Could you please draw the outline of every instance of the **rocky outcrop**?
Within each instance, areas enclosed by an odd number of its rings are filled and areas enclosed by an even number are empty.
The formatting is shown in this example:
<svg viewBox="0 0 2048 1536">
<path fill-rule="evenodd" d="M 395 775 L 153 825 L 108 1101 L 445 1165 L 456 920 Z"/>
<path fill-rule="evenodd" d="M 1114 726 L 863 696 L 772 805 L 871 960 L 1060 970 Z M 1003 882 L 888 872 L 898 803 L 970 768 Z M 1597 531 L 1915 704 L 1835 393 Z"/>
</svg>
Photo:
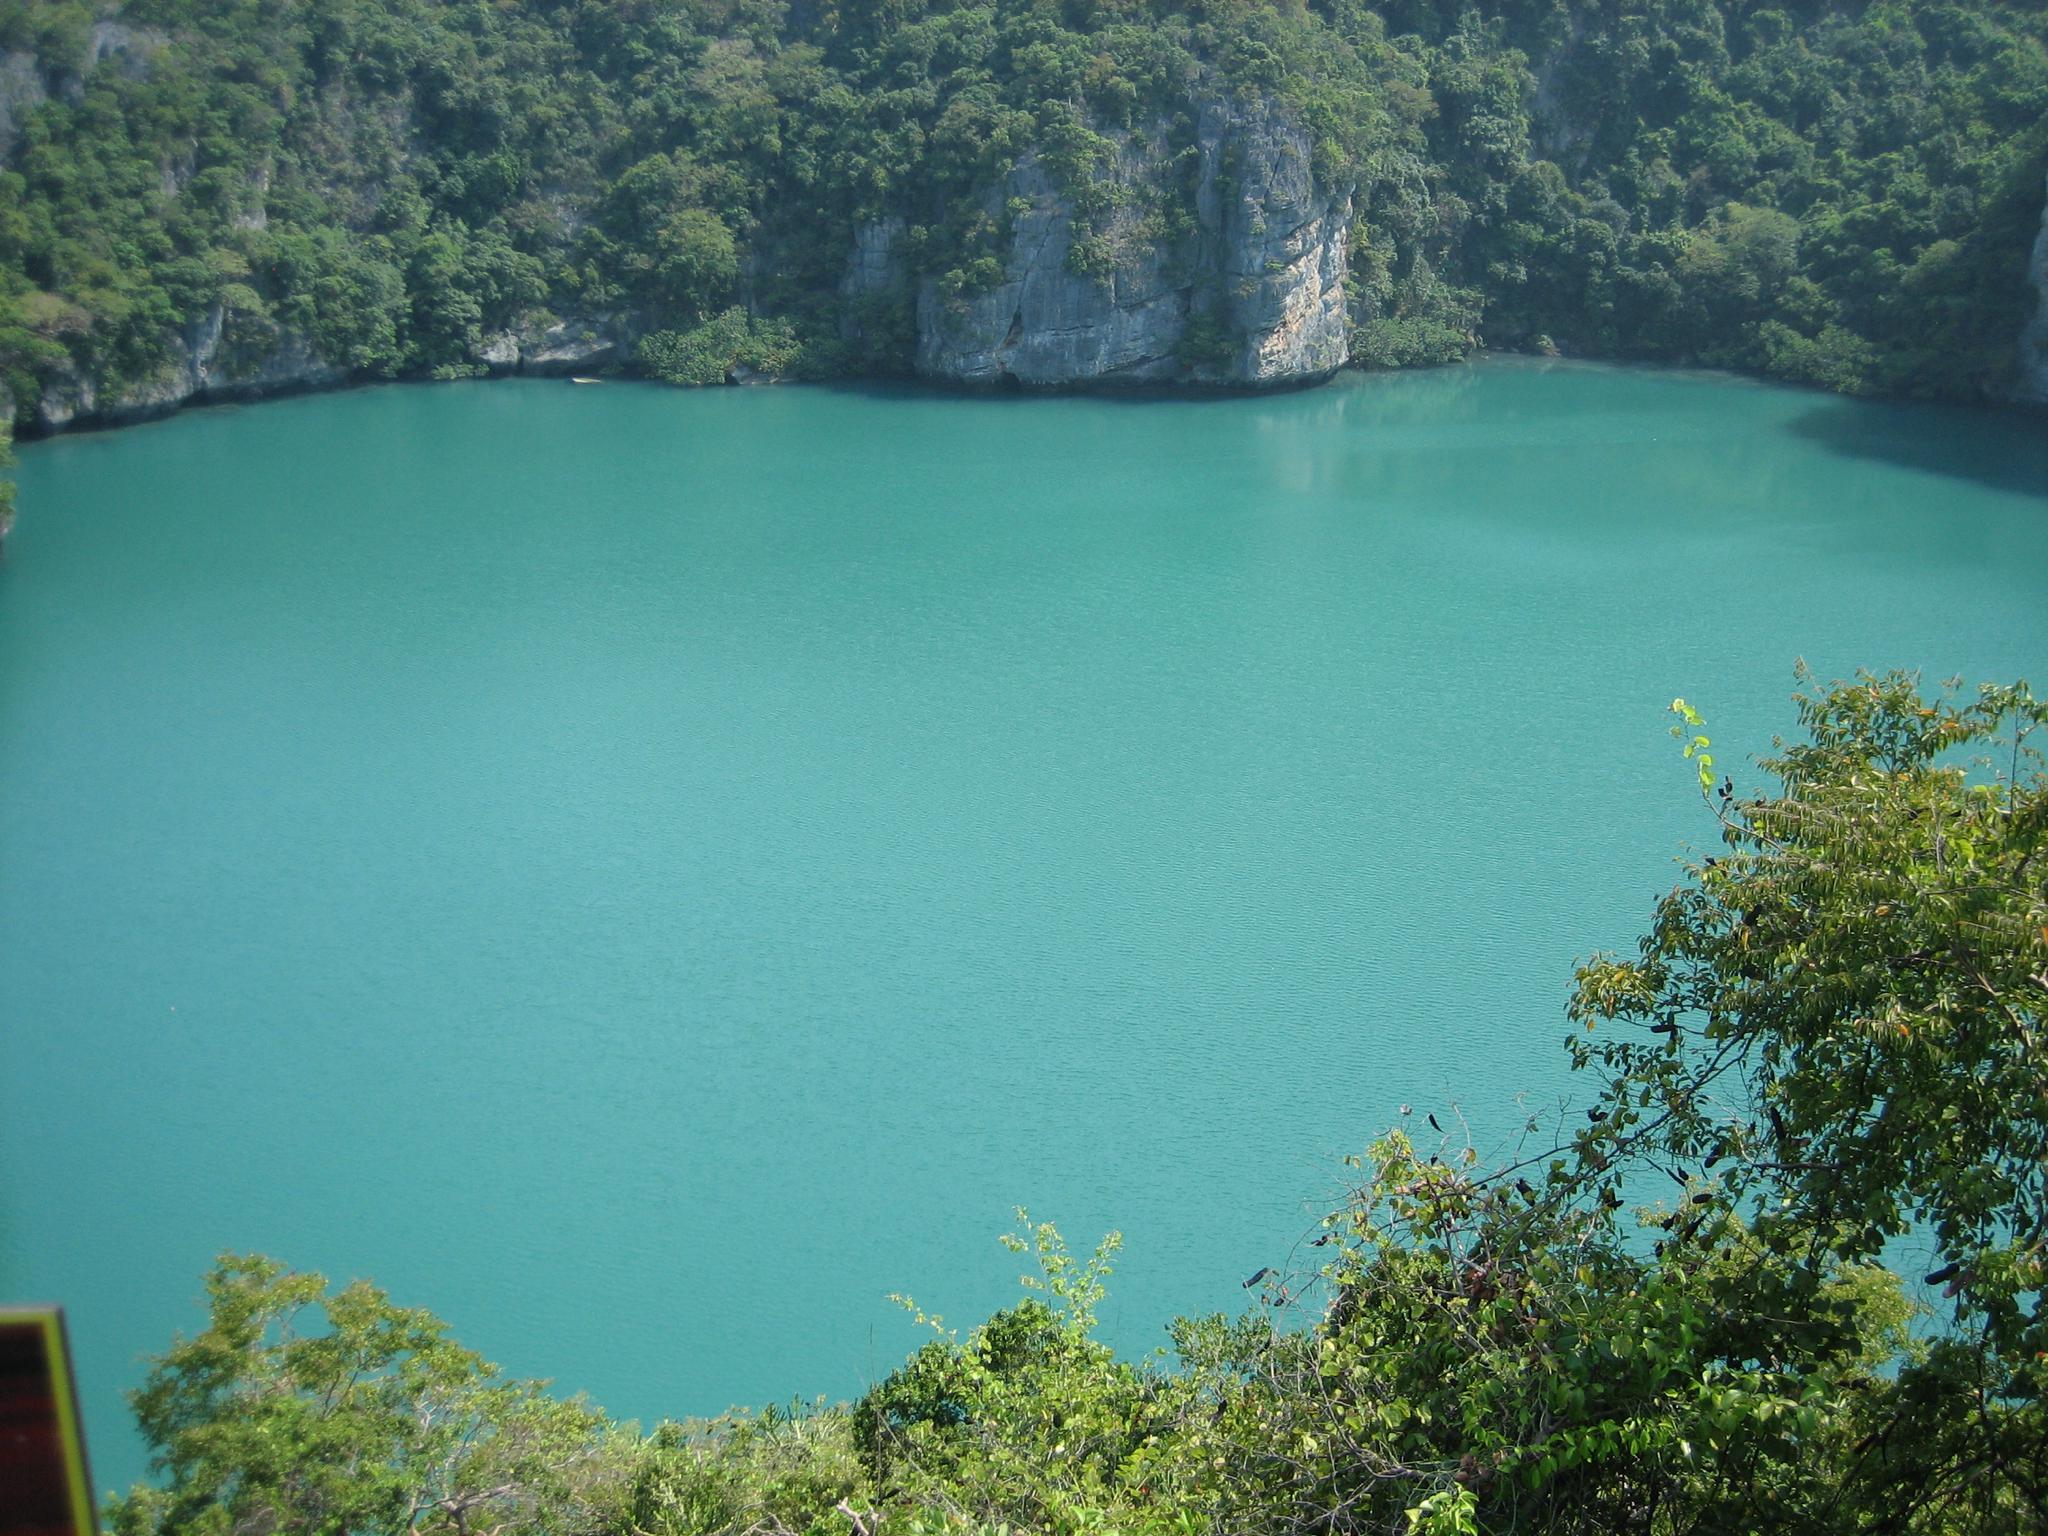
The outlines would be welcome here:
<svg viewBox="0 0 2048 1536">
<path fill-rule="evenodd" d="M 917 295 L 917 370 L 928 377 L 978 383 L 1012 382 L 1033 387 L 1117 383 L 1140 384 L 1173 380 L 1184 370 L 1176 349 L 1188 329 L 1195 293 L 1194 250 L 1133 240 L 1121 213 L 1103 234 L 1116 253 L 1110 270 L 1096 274 L 1076 271 L 1076 212 L 1036 155 L 1026 155 L 1012 170 L 993 202 L 1010 213 L 1009 254 L 1000 283 L 983 293 L 949 297 L 933 279 L 922 282 Z M 1118 175 L 1127 179 L 1142 157 L 1121 146 Z"/>
<path fill-rule="evenodd" d="M 319 356 L 302 336 L 273 330 L 230 347 L 226 342 L 227 324 L 223 308 L 217 304 L 176 339 L 155 375 L 108 393 L 75 364 L 62 366 L 46 376 L 32 414 L 34 429 L 47 433 L 83 425 L 115 425 L 163 416 L 190 402 L 244 398 L 335 385 L 348 378 L 348 371 Z"/>
<path fill-rule="evenodd" d="M 516 332 L 503 333 L 499 338 L 499 357 L 504 356 L 504 342 L 511 341 L 516 346 L 516 358 L 506 371 L 542 374 L 561 374 L 596 371 L 620 365 L 629 360 L 643 327 L 628 315 L 605 314 L 564 320 L 550 320 Z"/>
<path fill-rule="evenodd" d="M 2032 251 L 2030 273 L 2036 299 L 2035 314 L 2022 337 L 2020 376 L 2016 393 L 2023 400 L 2048 405 L 2048 202 L 2044 202 L 2042 225 Z"/>
<path fill-rule="evenodd" d="M 1204 153 L 1198 211 L 1203 227 L 1219 229 L 1226 334 L 1241 339 L 1242 349 L 1229 368 L 1228 381 L 1261 384 L 1328 377 L 1349 355 L 1344 291 L 1352 210 L 1351 187 L 1317 190 L 1312 171 L 1312 142 L 1305 131 L 1262 102 L 1253 108 L 1212 106 L 1203 112 L 1203 144 L 1218 143 L 1218 154 Z"/>
<path fill-rule="evenodd" d="M 25 426 L 43 435 L 77 427 L 119 425 L 166 415 L 187 404 L 225 401 L 337 386 L 353 378 L 352 371 L 321 356 L 305 337 L 265 324 L 252 336 L 230 337 L 228 318 L 218 304 L 171 343 L 167 359 L 153 376 L 109 392 L 73 363 L 48 371 Z M 471 354 L 490 373 L 565 374 L 614 368 L 628 359 L 643 328 L 638 318 L 626 313 L 564 319 L 542 314 L 523 327 L 483 337 Z"/>
<path fill-rule="evenodd" d="M 916 367 L 926 377 L 975 383 L 1049 387 L 1185 383 L 1254 387 L 1320 380 L 1346 361 L 1345 263 L 1351 203 L 1349 188 L 1317 186 L 1309 136 L 1270 101 L 1229 100 L 1204 104 L 1195 126 L 1193 184 L 1162 185 L 1176 161 L 1161 135 L 1116 138 L 1105 213 L 1085 218 L 1036 153 L 1023 156 L 988 200 L 990 215 L 1008 220 L 1000 279 L 983 291 L 953 295 L 929 277 L 918 286 Z M 849 265 L 848 287 L 866 293 L 893 279 L 886 237 L 870 226 Z"/>
<path fill-rule="evenodd" d="M 169 34 L 152 27 L 131 25 L 114 19 L 101 19 L 94 25 L 87 59 L 83 62 L 82 73 L 88 73 L 111 60 L 124 75 L 138 79 L 148 73 L 150 60 L 170 42 Z"/>
<path fill-rule="evenodd" d="M 49 93 L 34 55 L 24 50 L 8 50 L 0 53 L 0 156 L 12 150 L 23 120 L 48 99 Z"/>
<path fill-rule="evenodd" d="M 910 278 L 899 244 L 907 226 L 901 217 L 892 216 L 862 226 L 856 230 L 854 247 L 839 289 L 843 298 L 851 300 L 896 294 L 902 291 Z"/>
<path fill-rule="evenodd" d="M 54 94 L 75 101 L 82 93 L 84 78 L 107 63 L 126 76 L 136 79 L 148 73 L 150 61 L 170 42 L 167 32 L 104 18 L 94 24 L 85 56 L 71 61 L 43 59 L 29 49 L 0 50 L 0 157 L 11 151 L 23 120 Z"/>
<path fill-rule="evenodd" d="M 494 375 L 521 373 L 549 375 L 605 371 L 630 361 L 637 343 L 649 327 L 644 316 L 619 311 L 562 319 L 546 314 L 535 315 L 516 327 L 487 335 L 472 351 L 472 358 Z"/>
</svg>

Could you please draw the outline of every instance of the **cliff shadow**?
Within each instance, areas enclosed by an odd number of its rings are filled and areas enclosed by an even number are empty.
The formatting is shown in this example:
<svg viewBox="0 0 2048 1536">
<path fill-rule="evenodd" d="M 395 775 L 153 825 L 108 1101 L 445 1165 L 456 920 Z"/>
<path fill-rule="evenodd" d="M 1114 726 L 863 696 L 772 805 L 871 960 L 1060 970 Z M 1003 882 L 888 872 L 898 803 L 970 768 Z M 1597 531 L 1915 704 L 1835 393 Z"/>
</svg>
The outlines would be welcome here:
<svg viewBox="0 0 2048 1536">
<path fill-rule="evenodd" d="M 1911 402 L 1875 402 L 1834 399 L 1819 404 L 1789 422 L 1792 433 L 1842 456 L 1870 460 L 1896 467 L 1971 481 L 1998 490 L 2048 500 L 2048 412 L 2020 407 L 1977 407 Z"/>
</svg>

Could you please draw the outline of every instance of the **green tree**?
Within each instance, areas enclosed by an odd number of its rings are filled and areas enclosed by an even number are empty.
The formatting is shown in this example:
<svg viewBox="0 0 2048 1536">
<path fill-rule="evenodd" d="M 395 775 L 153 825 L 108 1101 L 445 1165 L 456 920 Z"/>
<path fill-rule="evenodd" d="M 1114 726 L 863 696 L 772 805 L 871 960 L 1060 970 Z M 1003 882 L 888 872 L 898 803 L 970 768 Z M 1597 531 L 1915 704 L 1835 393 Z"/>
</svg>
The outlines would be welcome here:
<svg viewBox="0 0 2048 1536">
<path fill-rule="evenodd" d="M 1020 1209 L 1026 1232 L 1002 1239 L 1010 1252 L 1032 1254 L 1039 1273 L 1023 1278 L 1027 1299 L 960 1337 L 904 1302 L 937 1335 L 854 1407 L 850 1422 L 878 1504 L 905 1512 L 912 1531 L 974 1530 L 1163 1532 L 1202 1529 L 1207 1523 L 1202 1477 L 1190 1475 L 1185 1429 L 1203 1403 L 1200 1372 L 1169 1375 L 1121 1360 L 1092 1334 L 1121 1237 L 1111 1233 L 1088 1260 L 1075 1259 L 1051 1224 L 1032 1224 Z"/>
<path fill-rule="evenodd" d="M 787 322 L 749 320 L 743 310 L 734 308 L 712 317 L 687 332 L 658 331 L 641 340 L 636 359 L 645 372 L 668 383 L 688 386 L 719 385 L 742 368 L 767 377 L 784 375 L 800 365 L 803 347 Z"/>
<path fill-rule="evenodd" d="M 1573 1012 L 1598 1034 L 1575 1049 L 1607 1078 L 1598 1120 L 1577 1139 L 1581 1167 L 1620 1159 L 1702 1180 L 1702 1222 L 1740 1211 L 1770 1264 L 1738 1275 L 1725 1303 L 1757 1314 L 1822 1320 L 1819 1294 L 1834 1266 L 1875 1262 L 1908 1233 L 1934 1244 L 1943 1311 L 1931 1342 L 1871 1397 L 1871 1437 L 1843 1473 L 1859 1508 L 1897 1528 L 2037 1529 L 2048 1500 L 2048 1313 L 2048 1048 L 2048 781 L 2033 737 L 2048 715 L 2023 684 L 1923 697 L 1914 678 L 1894 672 L 1820 690 L 1798 700 L 1808 738 L 1762 764 L 1777 784 L 1753 793 L 1725 779 L 1711 791 L 1724 847 L 1660 904 L 1637 959 L 1598 958 L 1580 972 Z"/>
<path fill-rule="evenodd" d="M 380 1290 L 360 1281 L 331 1293 L 320 1275 L 291 1273 L 266 1258 L 223 1256 L 207 1279 L 210 1323 L 161 1357 L 131 1401 L 165 1487 L 139 1487 L 110 1507 L 109 1523 L 118 1536 L 216 1536 L 255 1530 L 322 1536 L 425 1536 L 430 1533 L 557 1531 L 595 1523 L 626 1496 L 625 1446 L 599 1413 L 579 1403 L 553 1400 L 532 1382 L 512 1381 L 448 1338 L 445 1326 L 425 1311 L 395 1307 Z"/>
<path fill-rule="evenodd" d="M 700 315 L 729 293 L 739 276 L 738 246 L 724 222 L 707 208 L 684 207 L 662 222 L 655 236 L 655 275 L 661 295 L 674 312 L 684 315 Z"/>
</svg>

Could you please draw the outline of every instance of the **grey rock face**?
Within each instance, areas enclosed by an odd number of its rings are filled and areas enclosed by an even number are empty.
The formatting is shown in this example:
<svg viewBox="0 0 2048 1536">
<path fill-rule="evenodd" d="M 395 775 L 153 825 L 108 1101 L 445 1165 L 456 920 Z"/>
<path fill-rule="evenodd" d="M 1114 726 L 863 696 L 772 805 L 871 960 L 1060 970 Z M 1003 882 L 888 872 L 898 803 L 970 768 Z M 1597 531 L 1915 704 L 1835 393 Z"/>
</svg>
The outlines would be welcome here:
<svg viewBox="0 0 2048 1536">
<path fill-rule="evenodd" d="M 561 319 L 543 314 L 510 329 L 487 335 L 472 350 L 471 357 L 495 374 L 513 373 L 554 374 L 604 370 L 626 361 L 644 330 L 640 316 L 624 313 L 602 313 Z"/>
<path fill-rule="evenodd" d="M 1179 383 L 1261 386 L 1319 379 L 1343 364 L 1347 349 L 1344 289 L 1350 189 L 1315 186 L 1309 137 L 1268 102 L 1217 101 L 1200 109 L 1192 229 L 1169 240 L 1150 235 L 1144 197 L 1126 196 L 1096 228 L 1085 252 L 1095 272 L 1075 271 L 1075 248 L 1084 235 L 1073 205 L 1034 154 L 1022 158 L 990 200 L 990 214 L 1009 213 L 1009 241 L 1001 281 L 983 293 L 950 298 L 928 279 L 918 290 L 917 371 L 929 377 L 981 383 L 1011 382 L 1030 387 Z M 1162 138 L 1124 135 L 1109 174 L 1128 191 L 1167 166 Z M 881 236 L 865 231 L 848 282 L 874 265 L 863 252 Z"/>
<path fill-rule="evenodd" d="M 902 218 L 893 216 L 856 228 L 854 245 L 839 285 L 840 305 L 838 329 L 841 341 L 893 351 L 899 346 L 904 324 L 914 305 L 911 277 L 900 246 L 907 225 Z"/>
<path fill-rule="evenodd" d="M 2017 394 L 2021 399 L 2038 403 L 2048 403 L 2048 203 L 2044 203 L 2042 227 L 2033 248 L 2030 269 L 2032 282 L 2037 296 L 2037 311 L 2021 340 L 2021 371 Z"/>
<path fill-rule="evenodd" d="M 155 28 L 131 25 L 115 20 L 100 20 L 94 24 L 89 56 L 84 66 L 87 72 L 110 60 L 114 61 L 123 73 L 134 79 L 147 73 L 150 60 L 169 43 L 169 35 Z"/>
<path fill-rule="evenodd" d="M 72 100 L 79 96 L 84 78 L 107 62 L 131 79 L 147 74 L 151 59 L 169 43 L 169 35 L 155 28 L 132 26 L 111 19 L 95 22 L 88 51 L 83 58 L 72 61 L 41 59 L 30 50 L 10 49 L 0 53 L 0 157 L 12 150 L 22 120 L 50 97 L 54 89 Z"/>
<path fill-rule="evenodd" d="M 34 430 L 48 434 L 79 426 L 122 424 L 166 415 L 184 405 L 332 387 L 349 381 L 350 371 L 321 357 L 304 337 L 282 329 L 231 346 L 224 312 L 217 304 L 174 341 L 169 358 L 153 378 L 127 385 L 111 396 L 75 365 L 65 364 L 47 378 L 32 413 Z M 606 315 L 556 320 L 522 331 L 503 331 L 483 338 L 472 355 L 494 373 L 564 374 L 613 366 L 628 356 L 641 328 L 633 315 Z"/>
<path fill-rule="evenodd" d="M 892 216 L 856 229 L 855 244 L 839 289 L 845 298 L 885 296 L 901 291 L 908 280 L 907 268 L 898 247 L 906 226 L 903 218 Z"/>
<path fill-rule="evenodd" d="M 325 388 L 345 381 L 348 371 L 320 357 L 303 337 L 289 332 L 281 334 L 273 345 L 253 359 L 225 372 L 210 369 L 204 394 L 210 398 L 233 398 L 302 389 Z"/>
<path fill-rule="evenodd" d="M 618 317 L 606 315 L 557 321 L 536 333 L 519 337 L 518 371 L 553 375 L 602 368 L 622 362 L 630 350 L 631 336 Z"/>
<path fill-rule="evenodd" d="M 521 357 L 520 339 L 514 332 L 504 331 L 485 337 L 473 353 L 475 360 L 483 364 L 495 375 L 516 371 Z"/>
<path fill-rule="evenodd" d="M 927 376 L 982 383 L 1010 380 L 1038 388 L 1081 383 L 1145 383 L 1174 378 L 1183 370 L 1175 352 L 1188 324 L 1194 286 L 1190 251 L 1135 244 L 1101 277 L 1074 272 L 1071 262 L 1076 232 L 1073 210 L 1036 156 L 1028 155 L 1015 166 L 1000 190 L 1000 204 L 1026 204 L 1011 220 L 1011 247 L 1002 283 L 982 294 L 948 299 L 928 280 L 920 286 L 917 307 L 917 369 Z"/>
<path fill-rule="evenodd" d="M 91 378 L 68 364 L 45 381 L 34 411 L 35 423 L 40 430 L 47 432 L 59 431 L 83 420 L 92 420 L 96 417 L 97 393 Z"/>
<path fill-rule="evenodd" d="M 1243 340 L 1226 380 L 1254 385 L 1324 377 L 1342 365 L 1349 353 L 1343 287 L 1347 271 L 1351 189 L 1319 192 L 1313 182 L 1310 137 L 1263 102 L 1250 107 L 1214 105 L 1204 110 L 1202 140 L 1220 145 L 1215 159 L 1205 153 L 1198 208 L 1203 229 L 1217 228 L 1229 334 Z"/>
<path fill-rule="evenodd" d="M 0 156 L 12 150 L 22 120 L 48 99 L 48 92 L 33 54 L 23 50 L 8 50 L 0 54 Z"/>
<path fill-rule="evenodd" d="M 224 348 L 225 314 L 217 304 L 176 339 L 169 357 L 154 377 L 127 385 L 114 395 L 103 394 L 93 379 L 69 364 L 46 379 L 33 413 L 37 429 L 50 433 L 81 425 L 126 423 L 165 415 L 192 401 L 235 399 L 338 384 L 347 378 L 347 371 L 318 356 L 304 338 L 288 332 L 277 332 L 265 345 L 241 348 L 231 356 Z"/>
</svg>

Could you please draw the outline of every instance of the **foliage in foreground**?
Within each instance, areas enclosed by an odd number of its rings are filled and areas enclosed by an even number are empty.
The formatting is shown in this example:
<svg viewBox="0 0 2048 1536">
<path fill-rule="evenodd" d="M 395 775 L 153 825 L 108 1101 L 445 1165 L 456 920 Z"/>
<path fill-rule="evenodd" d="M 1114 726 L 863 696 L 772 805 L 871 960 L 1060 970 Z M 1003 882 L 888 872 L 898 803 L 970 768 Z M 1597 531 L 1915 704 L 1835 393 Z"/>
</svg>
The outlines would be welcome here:
<svg viewBox="0 0 2048 1536">
<path fill-rule="evenodd" d="M 1270 1276 L 1269 1301 L 1323 1298 L 1314 1326 L 1276 1329 L 1265 1316 L 1176 1322 L 1174 1365 L 1120 1361 L 1091 1334 L 1116 1241 L 1080 1262 L 1045 1225 L 1009 1241 L 1038 1259 L 1028 1298 L 960 1338 L 942 1332 L 851 1408 L 662 1426 L 646 1438 L 478 1362 L 431 1320 L 358 1283 L 338 1293 L 262 1260 L 225 1258 L 210 1280 L 211 1327 L 163 1356 L 134 1402 L 166 1486 L 116 1501 L 116 1532 L 610 1533 L 1255 1532 L 1879 1532 L 2011 1536 L 2048 1529 L 2048 1325 L 2042 1299 L 2048 1216 L 2048 777 L 2032 740 L 2045 712 L 2023 686 L 1925 698 L 1909 676 L 1839 684 L 1800 701 L 1807 738 L 1765 762 L 1767 791 L 1717 780 L 1696 715 L 1675 703 L 1723 844 L 1660 903 L 1636 958 L 1596 957 L 1577 974 L 1573 1063 L 1598 1085 L 1593 1104 L 1532 1161 L 1485 1169 L 1468 1147 L 1391 1130 L 1359 1164 L 1359 1187 L 1315 1236 L 1316 1273 Z M 1907 1235 L 1936 1251 L 1934 1272 L 1910 1283 L 1884 1266 L 1888 1243 Z M 326 1327 L 301 1332 L 293 1318 L 324 1304 Z"/>
</svg>

